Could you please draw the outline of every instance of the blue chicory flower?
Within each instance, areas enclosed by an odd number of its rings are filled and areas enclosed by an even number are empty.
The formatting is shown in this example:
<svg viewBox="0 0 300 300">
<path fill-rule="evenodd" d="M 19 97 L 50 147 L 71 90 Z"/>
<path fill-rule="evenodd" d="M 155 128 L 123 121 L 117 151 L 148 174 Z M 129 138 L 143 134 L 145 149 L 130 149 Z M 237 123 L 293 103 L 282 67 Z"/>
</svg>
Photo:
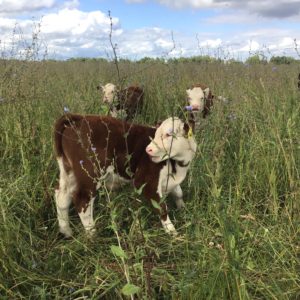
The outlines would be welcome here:
<svg viewBox="0 0 300 300">
<path fill-rule="evenodd" d="M 189 111 L 192 111 L 193 110 L 192 106 L 185 106 L 185 109 Z"/>
</svg>

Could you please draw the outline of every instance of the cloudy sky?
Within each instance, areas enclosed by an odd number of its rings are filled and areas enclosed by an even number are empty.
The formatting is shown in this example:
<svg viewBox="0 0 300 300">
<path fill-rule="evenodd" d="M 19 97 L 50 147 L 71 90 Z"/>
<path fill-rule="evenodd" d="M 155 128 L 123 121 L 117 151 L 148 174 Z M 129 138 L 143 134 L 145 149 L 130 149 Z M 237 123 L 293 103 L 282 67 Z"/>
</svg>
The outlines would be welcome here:
<svg viewBox="0 0 300 300">
<path fill-rule="evenodd" d="M 212 55 L 217 57 L 241 59 L 255 53 L 262 53 L 267 56 L 278 55 L 294 56 L 298 58 L 295 46 L 298 42 L 300 51 L 300 1 L 290 0 L 112 0 L 0 0 L 0 50 L 3 56 L 23 55 L 28 52 L 28 48 L 33 46 L 40 55 L 45 55 L 49 58 L 64 59 L 75 57 L 111 57 L 112 53 L 109 39 L 110 27 L 109 10 L 111 13 L 113 26 L 112 43 L 117 45 L 117 55 L 122 58 L 139 59 L 146 56 L 155 57 L 171 57 L 201 55 Z"/>
</svg>

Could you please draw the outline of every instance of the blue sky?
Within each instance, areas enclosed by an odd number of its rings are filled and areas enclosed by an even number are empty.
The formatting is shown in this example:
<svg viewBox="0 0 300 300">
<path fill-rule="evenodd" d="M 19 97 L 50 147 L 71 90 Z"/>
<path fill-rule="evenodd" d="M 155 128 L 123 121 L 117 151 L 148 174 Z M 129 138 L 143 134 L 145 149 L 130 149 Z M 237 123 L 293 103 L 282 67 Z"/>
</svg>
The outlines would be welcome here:
<svg viewBox="0 0 300 300">
<path fill-rule="evenodd" d="M 201 23 L 201 18 L 209 15 L 211 13 L 207 10 L 203 10 L 197 11 L 190 8 L 182 9 L 174 9 L 163 6 L 154 1 L 142 3 L 129 3 L 125 1 L 117 0 L 113 1 L 105 0 L 95 0 L 91 1 L 83 1 L 79 4 L 81 9 L 87 11 L 98 9 L 104 12 L 111 11 L 113 15 L 119 17 L 121 22 L 126 28 L 130 30 L 143 27 L 158 27 L 167 28 L 175 30 L 184 30 L 187 28 L 193 29 Z"/>
<path fill-rule="evenodd" d="M 299 58 L 295 49 L 295 39 L 300 42 L 300 1 L 292 0 L 153 0 L 6 0 L 0 0 L 0 34 L 1 38 L 0 49 L 2 56 L 7 55 L 7 49 L 12 48 L 16 40 L 22 41 L 26 40 L 28 46 L 32 41 L 32 33 L 38 30 L 40 52 L 44 51 L 51 58 L 66 59 L 72 57 L 108 57 L 112 54 L 109 40 L 110 22 L 108 16 L 109 9 L 113 18 L 113 42 L 118 45 L 118 57 L 137 59 L 147 56 L 154 57 L 169 57 L 189 56 L 205 54 L 230 58 L 243 58 L 256 53 L 263 53 L 269 56 L 276 55 L 287 55 Z M 19 52 L 15 52 L 14 55 L 24 56 L 27 50 L 19 48 Z M 18 34 L 13 34 L 15 26 Z"/>
</svg>

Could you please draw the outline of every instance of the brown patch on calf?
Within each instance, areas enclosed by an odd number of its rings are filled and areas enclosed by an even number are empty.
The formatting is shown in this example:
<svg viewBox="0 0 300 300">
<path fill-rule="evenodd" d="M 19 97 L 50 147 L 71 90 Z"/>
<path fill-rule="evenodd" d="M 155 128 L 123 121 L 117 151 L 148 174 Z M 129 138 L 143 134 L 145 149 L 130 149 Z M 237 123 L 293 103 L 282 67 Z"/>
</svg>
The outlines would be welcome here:
<svg viewBox="0 0 300 300">
<path fill-rule="evenodd" d="M 126 112 L 126 121 L 132 120 L 136 114 L 141 108 L 143 104 L 144 96 L 144 91 L 141 87 L 137 86 L 130 86 L 124 89 L 123 89 L 117 93 L 117 97 L 116 104 L 114 105 L 117 110 L 124 109 Z"/>
<path fill-rule="evenodd" d="M 191 128 L 193 134 L 195 131 L 195 122 L 193 118 L 189 120 L 188 123 L 184 123 L 184 129 L 186 133 L 187 137 Z"/>
<path fill-rule="evenodd" d="M 209 92 L 209 95 L 205 100 L 204 108 L 202 114 L 204 119 L 205 117 L 206 119 L 206 117 L 210 112 L 212 105 L 213 107 L 213 102 L 214 94 L 213 96 L 211 92 Z"/>
</svg>

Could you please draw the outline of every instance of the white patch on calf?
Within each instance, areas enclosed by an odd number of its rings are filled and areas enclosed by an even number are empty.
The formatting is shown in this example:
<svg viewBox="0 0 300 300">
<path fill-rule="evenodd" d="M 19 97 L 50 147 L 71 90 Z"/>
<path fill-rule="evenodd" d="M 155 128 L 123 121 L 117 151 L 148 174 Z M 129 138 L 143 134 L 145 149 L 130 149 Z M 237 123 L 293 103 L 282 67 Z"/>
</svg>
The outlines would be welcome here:
<svg viewBox="0 0 300 300">
<path fill-rule="evenodd" d="M 182 198 L 183 198 L 183 193 L 181 188 L 180 185 L 178 185 L 170 192 L 171 194 L 175 199 L 177 208 L 180 209 L 184 208 L 185 206 L 185 204 Z"/>
<path fill-rule="evenodd" d="M 167 214 L 167 219 L 165 221 L 161 219 L 161 222 L 166 233 L 170 234 L 174 236 L 176 236 L 178 234 L 175 228 L 168 215 Z"/>
<path fill-rule="evenodd" d="M 94 227 L 95 225 L 93 217 L 93 210 L 95 197 L 93 197 L 88 204 L 86 208 L 82 210 L 79 214 L 79 216 L 84 227 L 86 231 L 89 235 L 92 235 L 95 231 Z"/>
<path fill-rule="evenodd" d="M 185 178 L 189 166 L 181 167 L 176 163 L 176 173 L 172 173 L 172 166 L 169 160 L 166 165 L 160 170 L 157 192 L 161 199 L 164 195 L 168 195 L 171 191 L 171 193 L 175 198 L 177 208 L 181 208 L 184 207 L 184 203 L 182 199 L 182 191 L 180 185 Z M 174 226 L 170 220 L 168 214 L 165 221 L 161 219 L 162 224 L 166 232 L 173 235 L 177 235 L 177 232 Z"/>
<path fill-rule="evenodd" d="M 69 207 L 71 203 L 72 199 L 72 195 L 75 190 L 77 186 L 74 174 L 72 173 L 67 174 L 64 168 L 63 164 L 63 160 L 60 156 L 57 160 L 59 167 L 60 172 L 59 183 L 59 188 L 55 192 L 55 200 L 56 204 L 58 221 L 60 230 L 66 237 L 70 237 L 72 235 L 72 231 L 70 227 L 69 220 Z"/>
<path fill-rule="evenodd" d="M 180 167 L 177 163 L 176 166 L 176 173 L 172 173 L 172 166 L 169 160 L 166 165 L 161 169 L 159 176 L 157 192 L 161 198 L 165 195 L 166 195 L 175 190 L 179 188 L 176 186 L 178 186 L 182 183 L 186 176 L 188 168 L 188 166 L 184 167 Z M 178 189 L 175 193 L 177 195 L 179 195 Z M 181 199 L 182 197 L 182 190 L 181 192 Z M 179 186 L 180 190 L 182 189 Z"/>
</svg>

